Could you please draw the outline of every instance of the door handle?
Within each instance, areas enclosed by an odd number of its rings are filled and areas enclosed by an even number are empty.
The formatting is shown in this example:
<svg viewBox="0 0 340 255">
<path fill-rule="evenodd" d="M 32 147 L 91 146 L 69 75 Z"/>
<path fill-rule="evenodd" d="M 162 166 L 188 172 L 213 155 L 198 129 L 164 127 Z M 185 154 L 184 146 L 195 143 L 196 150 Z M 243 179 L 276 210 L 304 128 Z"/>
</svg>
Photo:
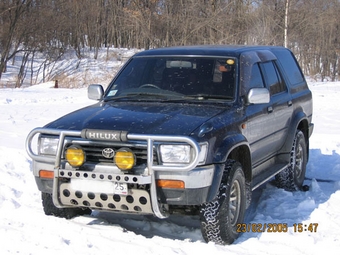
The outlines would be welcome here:
<svg viewBox="0 0 340 255">
<path fill-rule="evenodd" d="M 290 99 L 287 103 L 289 107 L 293 105 L 291 104 L 293 104 L 291 100 Z"/>
<path fill-rule="evenodd" d="M 271 113 L 273 112 L 273 107 L 271 106 L 270 105 L 267 109 L 268 112 Z"/>
</svg>

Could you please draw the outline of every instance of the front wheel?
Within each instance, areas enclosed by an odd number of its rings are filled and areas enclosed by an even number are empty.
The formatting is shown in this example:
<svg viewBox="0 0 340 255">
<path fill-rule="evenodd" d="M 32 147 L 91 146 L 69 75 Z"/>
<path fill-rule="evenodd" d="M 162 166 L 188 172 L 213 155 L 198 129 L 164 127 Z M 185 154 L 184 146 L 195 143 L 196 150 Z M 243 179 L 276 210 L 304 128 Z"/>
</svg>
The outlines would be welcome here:
<svg viewBox="0 0 340 255">
<path fill-rule="evenodd" d="M 237 224 L 242 223 L 243 221 L 246 208 L 246 190 L 245 179 L 242 167 L 240 163 L 233 160 L 228 160 L 226 166 L 217 197 L 213 201 L 205 203 L 201 207 L 200 214 L 202 235 L 206 242 L 210 241 L 215 243 L 224 245 L 233 243 L 238 236 L 237 228 Z"/>
<path fill-rule="evenodd" d="M 275 176 L 277 185 L 279 188 L 283 188 L 288 191 L 293 191 L 300 190 L 303 184 L 305 177 L 307 161 L 307 149 L 305 137 L 302 131 L 298 130 L 296 133 L 293 144 L 291 152 L 290 163 L 288 167 L 284 170 Z"/>
</svg>

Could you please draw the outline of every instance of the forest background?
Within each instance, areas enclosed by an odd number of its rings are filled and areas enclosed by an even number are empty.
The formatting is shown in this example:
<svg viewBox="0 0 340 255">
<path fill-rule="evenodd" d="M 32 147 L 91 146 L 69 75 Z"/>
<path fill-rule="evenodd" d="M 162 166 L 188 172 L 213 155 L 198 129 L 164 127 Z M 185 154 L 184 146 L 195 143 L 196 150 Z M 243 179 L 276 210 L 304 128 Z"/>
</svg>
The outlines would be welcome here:
<svg viewBox="0 0 340 255">
<path fill-rule="evenodd" d="M 340 12 L 340 0 L 334 0 L 1 0 L 0 5 L 0 83 L 9 63 L 20 60 L 21 64 L 14 86 L 20 88 L 27 73 L 31 71 L 35 58 L 43 56 L 45 60 L 41 64 L 41 69 L 57 61 L 66 53 L 72 51 L 79 60 L 83 58 L 84 49 L 91 50 L 93 59 L 97 59 L 99 50 L 105 48 L 109 50 L 113 48 L 143 49 L 180 45 L 214 44 L 275 45 L 285 46 L 293 51 L 306 75 L 319 77 L 322 81 L 326 79 L 333 81 L 339 80 L 340 32 L 340 22 L 338 17 Z M 31 86 L 35 80 L 31 80 Z"/>
</svg>

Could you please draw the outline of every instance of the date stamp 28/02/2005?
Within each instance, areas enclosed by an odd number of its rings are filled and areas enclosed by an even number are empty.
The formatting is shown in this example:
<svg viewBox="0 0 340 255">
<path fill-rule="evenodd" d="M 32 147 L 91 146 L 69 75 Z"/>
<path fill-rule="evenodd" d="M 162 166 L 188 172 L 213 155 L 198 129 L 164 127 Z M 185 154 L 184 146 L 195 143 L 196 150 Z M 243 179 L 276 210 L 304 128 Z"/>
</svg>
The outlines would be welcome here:
<svg viewBox="0 0 340 255">
<path fill-rule="evenodd" d="M 273 233 L 277 233 L 288 232 L 288 224 L 286 223 L 238 223 L 236 227 L 236 232 L 241 233 L 251 232 L 258 233 L 264 232 Z M 303 223 L 294 223 L 293 225 L 292 223 L 293 231 L 293 232 L 297 233 L 308 232 L 317 232 L 318 224 L 319 223 L 311 223 L 307 224 Z"/>
</svg>

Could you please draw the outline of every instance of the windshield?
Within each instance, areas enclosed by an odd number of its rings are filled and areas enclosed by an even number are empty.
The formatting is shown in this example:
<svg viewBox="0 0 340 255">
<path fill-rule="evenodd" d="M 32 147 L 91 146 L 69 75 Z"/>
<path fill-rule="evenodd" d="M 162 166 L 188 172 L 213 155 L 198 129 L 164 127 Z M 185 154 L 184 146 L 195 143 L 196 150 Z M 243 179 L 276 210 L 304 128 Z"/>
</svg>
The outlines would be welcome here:
<svg viewBox="0 0 340 255">
<path fill-rule="evenodd" d="M 235 80 L 235 59 L 231 58 L 173 57 L 139 57 L 133 58 L 114 81 L 106 95 L 106 100 L 118 98 L 130 98 L 141 99 L 145 97 L 148 100 L 165 100 L 177 99 L 212 100 L 231 100 L 234 98 Z"/>
</svg>

